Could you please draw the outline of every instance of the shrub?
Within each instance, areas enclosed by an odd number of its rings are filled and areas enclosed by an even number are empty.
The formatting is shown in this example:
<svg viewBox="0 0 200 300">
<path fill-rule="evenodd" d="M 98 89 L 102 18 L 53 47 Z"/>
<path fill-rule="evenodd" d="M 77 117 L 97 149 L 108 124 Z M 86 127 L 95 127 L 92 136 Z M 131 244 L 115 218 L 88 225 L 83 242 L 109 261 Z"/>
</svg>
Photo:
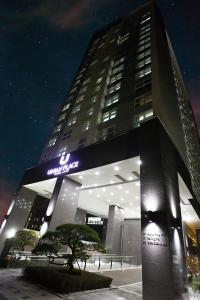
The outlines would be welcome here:
<svg viewBox="0 0 200 300">
<path fill-rule="evenodd" d="M 109 287 L 112 281 L 112 278 L 93 273 L 82 271 L 77 273 L 75 269 L 73 273 L 67 273 L 64 268 L 56 267 L 51 267 L 29 266 L 31 267 L 26 267 L 24 272 L 24 276 L 53 290 L 60 293 L 66 293 L 82 291 Z"/>
</svg>

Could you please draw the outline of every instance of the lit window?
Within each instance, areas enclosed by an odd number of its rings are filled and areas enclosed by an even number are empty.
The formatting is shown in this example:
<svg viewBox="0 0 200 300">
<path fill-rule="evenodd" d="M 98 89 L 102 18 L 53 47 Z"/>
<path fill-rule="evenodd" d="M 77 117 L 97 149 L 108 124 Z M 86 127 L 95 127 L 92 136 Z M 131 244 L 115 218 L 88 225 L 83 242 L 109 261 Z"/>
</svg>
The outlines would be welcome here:
<svg viewBox="0 0 200 300">
<path fill-rule="evenodd" d="M 86 67 L 83 67 L 79 72 L 79 74 L 83 73 L 86 69 Z"/>
<path fill-rule="evenodd" d="M 151 27 L 150 29 L 150 23 L 149 26 L 147 26 L 141 27 L 140 32 L 140 34 L 143 34 L 150 31 Z"/>
<path fill-rule="evenodd" d="M 84 95 L 82 95 L 78 97 L 77 96 L 76 103 L 77 104 L 83 101 L 84 99 Z"/>
<path fill-rule="evenodd" d="M 83 86 L 90 82 L 90 78 L 88 78 L 83 81 Z"/>
<path fill-rule="evenodd" d="M 62 126 L 60 123 L 59 125 L 55 126 L 53 133 L 54 132 L 55 133 L 60 131 Z"/>
<path fill-rule="evenodd" d="M 103 130 L 103 135 L 102 136 L 105 141 L 105 139 L 109 139 L 113 137 L 114 137 L 115 128 L 112 126 L 110 127 L 109 127 Z"/>
<path fill-rule="evenodd" d="M 77 118 L 78 117 L 74 116 L 70 118 L 68 122 L 68 126 L 70 126 L 76 123 L 77 119 Z"/>
<path fill-rule="evenodd" d="M 80 88 L 79 95 L 83 94 L 87 89 L 87 86 L 83 86 L 81 89 Z"/>
<path fill-rule="evenodd" d="M 122 64 L 118 66 L 113 68 L 112 70 L 112 74 L 115 74 L 121 71 L 122 69 L 123 71 L 124 65 Z"/>
<path fill-rule="evenodd" d="M 152 102 L 152 94 L 150 93 L 146 94 L 145 94 L 135 99 L 135 106 L 136 108 L 144 105 L 148 103 Z"/>
<path fill-rule="evenodd" d="M 94 108 L 92 106 L 88 111 L 88 116 L 89 116 L 93 115 L 94 111 Z"/>
<path fill-rule="evenodd" d="M 147 67 L 144 69 L 136 73 L 136 78 L 138 78 L 136 79 L 141 78 L 151 73 L 151 66 Z"/>
<path fill-rule="evenodd" d="M 99 77 L 96 82 L 97 85 L 98 83 L 102 82 L 103 78 L 104 77 Z"/>
<path fill-rule="evenodd" d="M 135 127 L 138 127 L 140 123 L 146 120 L 147 120 L 153 116 L 153 110 L 152 109 L 145 112 L 139 114 L 135 116 Z"/>
<path fill-rule="evenodd" d="M 130 33 L 127 33 L 123 35 L 118 37 L 118 43 L 119 45 L 128 40 L 130 35 Z"/>
<path fill-rule="evenodd" d="M 92 103 L 96 103 L 97 99 L 97 96 L 93 96 L 95 97 L 92 97 L 91 102 Z"/>
<path fill-rule="evenodd" d="M 138 47 L 137 51 L 139 52 L 143 51 L 147 48 L 151 46 L 151 43 L 149 42 L 142 45 L 143 46 Z"/>
<path fill-rule="evenodd" d="M 151 49 L 148 49 L 143 52 L 139 54 L 138 53 L 137 60 L 138 60 L 145 57 L 145 56 L 149 56 L 151 53 Z"/>
<path fill-rule="evenodd" d="M 92 66 L 98 63 L 98 60 L 93 60 L 95 61 L 91 62 L 90 66 Z"/>
<path fill-rule="evenodd" d="M 104 45 L 104 43 L 101 43 L 98 47 L 98 49 L 102 48 Z"/>
<path fill-rule="evenodd" d="M 90 121 L 86 121 L 83 125 L 83 126 L 82 130 L 85 131 L 89 130 L 90 125 Z"/>
<path fill-rule="evenodd" d="M 103 114 L 102 119 L 102 121 L 103 123 L 108 121 L 109 120 L 110 120 L 116 117 L 117 113 L 117 109 L 115 109 L 117 108 L 113 109 Z"/>
<path fill-rule="evenodd" d="M 80 112 L 80 109 L 81 105 L 79 104 L 80 105 L 76 105 L 73 109 L 72 114 L 77 113 L 79 110 Z"/>
<path fill-rule="evenodd" d="M 139 35 L 139 40 L 142 40 L 146 38 L 150 37 L 150 32 L 145 32 L 143 35 L 143 33 Z"/>
<path fill-rule="evenodd" d="M 140 46 L 150 41 L 151 40 L 150 35 L 149 37 L 145 37 L 144 39 L 139 40 L 138 45 Z"/>
<path fill-rule="evenodd" d="M 58 153 L 58 157 L 59 156 L 65 155 L 67 150 L 67 146 L 62 146 L 64 147 L 61 147 Z"/>
<path fill-rule="evenodd" d="M 55 137 L 51 139 L 50 138 L 48 145 L 48 147 L 50 147 L 54 145 L 55 145 L 57 138 Z"/>
<path fill-rule="evenodd" d="M 77 87 L 75 87 L 71 89 L 69 93 L 70 94 L 74 93 L 77 89 Z"/>
<path fill-rule="evenodd" d="M 145 17 L 145 18 L 141 20 L 140 24 L 143 24 L 149 21 L 150 21 L 151 17 L 149 16 Z"/>
<path fill-rule="evenodd" d="M 119 101 L 119 94 L 117 94 L 113 95 L 114 96 L 107 98 L 109 99 L 106 99 L 105 103 L 105 107 L 109 106 Z"/>
<path fill-rule="evenodd" d="M 70 104 L 69 102 L 68 104 L 64 105 L 62 109 L 62 111 L 66 111 L 68 108 L 69 110 Z"/>
<path fill-rule="evenodd" d="M 100 84 L 99 86 L 98 84 L 95 88 L 95 92 L 98 92 L 101 88 Z"/>
<path fill-rule="evenodd" d="M 65 119 L 66 114 L 65 116 L 65 114 L 61 114 L 58 119 L 58 122 L 60 122 Z"/>
<path fill-rule="evenodd" d="M 113 66 L 116 66 L 121 63 L 125 61 L 125 57 L 122 57 L 114 61 Z"/>
<path fill-rule="evenodd" d="M 141 61 L 137 63 L 136 68 L 140 68 L 150 63 L 151 63 L 151 57 L 147 57 Z"/>
<path fill-rule="evenodd" d="M 108 93 L 112 93 L 116 91 L 117 90 L 119 90 L 121 86 L 121 82 L 119 82 L 113 85 L 108 89 Z"/>
<path fill-rule="evenodd" d="M 122 73 L 119 73 L 111 77 L 110 82 L 110 84 L 114 83 L 116 81 L 121 79 L 122 77 Z"/>
</svg>

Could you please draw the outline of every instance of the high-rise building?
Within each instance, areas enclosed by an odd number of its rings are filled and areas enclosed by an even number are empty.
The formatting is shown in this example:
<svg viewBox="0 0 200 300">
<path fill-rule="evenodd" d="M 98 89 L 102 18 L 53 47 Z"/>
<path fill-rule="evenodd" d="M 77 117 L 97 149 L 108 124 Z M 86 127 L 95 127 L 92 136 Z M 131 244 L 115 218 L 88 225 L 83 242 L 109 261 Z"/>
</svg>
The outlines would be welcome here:
<svg viewBox="0 0 200 300">
<path fill-rule="evenodd" d="M 97 230 L 108 253 L 113 254 L 134 256 L 141 260 L 143 284 L 143 300 L 158 300 L 187 299 L 187 267 L 195 270 L 199 266 L 192 264 L 193 251 L 189 241 L 193 240 L 193 247 L 198 247 L 200 191 L 200 151 L 199 140 L 191 107 L 168 35 L 158 8 L 152 2 L 148 2 L 111 25 L 95 33 L 92 38 L 55 123 L 53 130 L 46 144 L 38 166 L 28 169 L 22 178 L 12 211 L 7 214 L 1 228 L 1 243 L 12 232 L 25 228 L 40 230 L 41 234 L 63 223 L 86 223 Z"/>
</svg>

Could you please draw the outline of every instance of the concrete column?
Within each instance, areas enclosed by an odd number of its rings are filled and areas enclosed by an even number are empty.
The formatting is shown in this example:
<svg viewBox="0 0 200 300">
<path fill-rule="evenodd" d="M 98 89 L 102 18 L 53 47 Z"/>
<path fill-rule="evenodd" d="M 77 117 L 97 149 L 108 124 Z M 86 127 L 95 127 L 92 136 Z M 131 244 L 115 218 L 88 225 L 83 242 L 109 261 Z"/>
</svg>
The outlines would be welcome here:
<svg viewBox="0 0 200 300">
<path fill-rule="evenodd" d="M 66 177 L 58 177 L 49 205 L 47 209 L 46 216 L 45 220 L 49 223 L 48 230 L 55 230 L 56 227 L 63 224 L 68 223 L 74 223 L 75 221 L 75 217 L 78 204 L 80 188 L 80 184 Z M 47 229 L 47 225 L 45 228 L 45 222 L 43 225 L 43 229 Z"/>
<path fill-rule="evenodd" d="M 15 199 L 14 204 L 11 211 L 8 210 L 8 213 L 3 222 L 0 231 L 0 253 L 1 253 L 4 246 L 4 243 L 5 239 L 9 237 L 10 233 L 14 233 L 24 228 L 26 223 L 33 204 L 36 197 L 36 192 L 30 190 L 24 187 L 22 187 L 19 192 Z"/>
<path fill-rule="evenodd" d="M 123 233 L 123 248 L 122 255 L 129 256 L 133 256 L 137 258 L 137 261 L 140 265 L 141 261 L 141 220 L 139 219 L 126 219 L 124 220 Z"/>
<path fill-rule="evenodd" d="M 188 299 L 187 282 L 184 247 L 183 238 L 181 216 L 180 203 L 177 174 L 175 150 L 163 128 L 158 127 L 156 122 L 151 127 L 147 124 L 141 125 L 140 140 L 140 158 L 142 162 L 140 174 L 141 178 L 141 214 L 142 236 L 142 263 L 143 285 L 143 300 L 173 300 L 177 299 L 182 300 Z"/>
<path fill-rule="evenodd" d="M 119 207 L 114 205 L 110 205 L 109 207 L 108 220 L 107 226 L 106 241 L 105 247 L 108 253 L 112 254 L 116 254 L 121 255 L 122 243 L 122 226 L 124 218 L 123 217 L 123 209 L 122 209 Z"/>
</svg>

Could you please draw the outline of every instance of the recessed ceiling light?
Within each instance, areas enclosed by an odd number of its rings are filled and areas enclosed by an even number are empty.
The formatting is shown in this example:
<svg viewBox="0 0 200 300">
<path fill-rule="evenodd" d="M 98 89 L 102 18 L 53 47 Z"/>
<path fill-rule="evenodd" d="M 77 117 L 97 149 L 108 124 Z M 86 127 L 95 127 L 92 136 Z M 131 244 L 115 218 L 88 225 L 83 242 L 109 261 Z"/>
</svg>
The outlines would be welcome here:
<svg viewBox="0 0 200 300">
<path fill-rule="evenodd" d="M 92 190 L 89 190 L 88 193 L 92 194 Z"/>
<path fill-rule="evenodd" d="M 65 190 L 66 191 L 68 191 L 67 187 Z"/>
<path fill-rule="evenodd" d="M 110 199 L 106 200 L 109 202 L 110 202 Z"/>
<path fill-rule="evenodd" d="M 79 188 L 81 187 L 76 187 L 77 190 L 81 189 Z"/>
<path fill-rule="evenodd" d="M 115 194 L 112 192 L 109 194 L 112 196 Z"/>
<path fill-rule="evenodd" d="M 98 170 L 97 172 L 96 170 L 95 175 L 99 175 L 100 174 Z"/>
<path fill-rule="evenodd" d="M 106 189 L 107 188 L 102 188 L 102 192 L 103 190 L 105 193 Z"/>
<path fill-rule="evenodd" d="M 122 201 L 125 199 L 123 197 L 119 199 Z"/>
<path fill-rule="evenodd" d="M 136 186 L 140 186 L 140 182 L 136 182 Z"/>
<path fill-rule="evenodd" d="M 128 176 L 128 180 L 133 180 L 133 177 L 130 176 L 129 178 Z"/>
<path fill-rule="evenodd" d="M 119 167 L 117 166 L 115 166 L 114 169 L 115 171 L 119 171 Z"/>
<path fill-rule="evenodd" d="M 134 203 L 130 203 L 130 206 L 134 205 L 132 204 Z"/>
<path fill-rule="evenodd" d="M 139 159 L 137 162 L 138 165 L 141 165 L 142 163 L 141 159 L 140 161 Z"/>
<path fill-rule="evenodd" d="M 120 185 L 118 185 L 118 189 L 122 189 L 122 186 Z"/>
<path fill-rule="evenodd" d="M 115 182 L 111 180 L 110 183 L 111 184 L 113 184 Z"/>
<path fill-rule="evenodd" d="M 126 190 L 126 194 L 129 194 L 129 190 Z"/>
<path fill-rule="evenodd" d="M 81 175 L 80 174 L 79 179 L 82 179 L 84 177 Z"/>
<path fill-rule="evenodd" d="M 96 197 L 100 197 L 99 193 L 98 195 L 97 193 Z"/>
<path fill-rule="evenodd" d="M 139 199 L 139 197 L 137 196 L 134 198 Z"/>
<path fill-rule="evenodd" d="M 99 185 L 95 183 L 94 186 L 97 187 Z"/>
</svg>

